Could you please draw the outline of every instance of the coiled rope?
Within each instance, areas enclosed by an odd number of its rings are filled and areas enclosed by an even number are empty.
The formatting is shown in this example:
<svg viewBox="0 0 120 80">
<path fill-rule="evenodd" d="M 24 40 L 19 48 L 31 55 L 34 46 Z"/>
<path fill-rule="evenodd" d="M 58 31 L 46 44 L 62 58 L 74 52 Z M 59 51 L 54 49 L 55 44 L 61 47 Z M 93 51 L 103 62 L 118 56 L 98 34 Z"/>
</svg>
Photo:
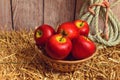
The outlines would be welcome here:
<svg viewBox="0 0 120 80">
<path fill-rule="evenodd" d="M 117 5 L 120 1 L 120 0 L 118 0 L 112 4 L 110 5 L 108 1 L 109 0 L 85 0 L 85 1 L 80 11 L 79 18 L 79 19 L 86 20 L 90 26 L 91 29 L 92 27 L 92 30 L 94 29 L 95 34 L 91 33 L 93 32 L 91 31 L 90 30 L 89 38 L 100 43 L 105 45 L 106 46 L 114 46 L 120 43 L 120 23 L 111 10 L 111 8 Z M 99 23 L 99 17 L 100 15 L 105 23 L 105 27 L 104 27 L 105 32 L 100 28 Z M 84 14 L 83 15 L 84 11 L 88 5 L 89 2 L 89 6 L 88 10 L 90 10 L 86 13 Z M 103 33 L 105 36 L 106 37 L 101 36 Z"/>
</svg>

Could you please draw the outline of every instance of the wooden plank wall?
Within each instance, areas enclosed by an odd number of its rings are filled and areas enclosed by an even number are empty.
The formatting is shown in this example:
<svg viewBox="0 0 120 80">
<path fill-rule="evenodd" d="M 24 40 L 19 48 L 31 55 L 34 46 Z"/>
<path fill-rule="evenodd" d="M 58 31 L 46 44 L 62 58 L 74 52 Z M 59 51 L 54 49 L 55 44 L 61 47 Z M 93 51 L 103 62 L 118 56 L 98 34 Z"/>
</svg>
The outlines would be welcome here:
<svg viewBox="0 0 120 80">
<path fill-rule="evenodd" d="M 63 22 L 67 21 L 71 21 L 77 18 L 79 14 L 80 9 L 84 1 L 85 0 L 0 0 L 0 28 L 6 27 L 8 30 L 12 29 L 19 30 L 21 28 L 25 28 L 30 29 L 30 28 L 34 29 L 35 27 L 44 23 L 47 24 L 52 25 L 55 29 L 55 27 Z M 119 10 L 120 4 L 117 5 L 117 6 L 112 9 L 114 13 L 118 18 L 120 21 L 120 8 Z M 110 2 L 111 3 L 112 3 L 117 0 L 109 0 Z"/>
<path fill-rule="evenodd" d="M 11 14 L 11 9 L 10 0 L 0 0 L 0 28 L 3 29 L 3 25 L 7 30 L 11 30 L 12 28 Z"/>
<path fill-rule="evenodd" d="M 51 25 L 55 27 L 60 24 L 66 21 L 69 21 L 74 20 L 75 10 L 75 0 L 53 0 L 55 1 L 51 0 L 43 0 L 45 1 L 44 4 L 44 23 L 50 24 Z"/>
<path fill-rule="evenodd" d="M 39 25 L 43 23 L 43 0 L 12 0 L 12 5 L 13 19 L 13 25 L 15 29 L 23 28 L 27 28 L 27 29 L 31 28 L 35 28 L 34 27 Z"/>
</svg>

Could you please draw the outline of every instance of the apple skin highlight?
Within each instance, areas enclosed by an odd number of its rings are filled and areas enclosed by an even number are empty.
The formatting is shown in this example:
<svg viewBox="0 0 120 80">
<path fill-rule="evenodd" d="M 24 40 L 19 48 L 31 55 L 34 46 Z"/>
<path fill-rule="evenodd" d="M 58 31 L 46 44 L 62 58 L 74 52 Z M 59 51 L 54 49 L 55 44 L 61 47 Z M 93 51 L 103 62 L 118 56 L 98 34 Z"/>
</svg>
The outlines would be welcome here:
<svg viewBox="0 0 120 80">
<path fill-rule="evenodd" d="M 57 35 L 52 36 L 48 41 L 45 48 L 46 51 L 49 56 L 54 59 L 65 59 L 69 54 L 72 48 L 72 43 L 70 39 L 66 37 L 63 37 L 59 34 L 55 34 Z M 60 39 L 63 38 L 63 40 Z"/>
<path fill-rule="evenodd" d="M 59 33 L 63 35 L 65 34 L 65 36 L 71 39 L 71 40 L 77 37 L 78 37 L 79 33 L 78 34 L 78 29 L 77 28 L 73 22 L 66 22 L 62 24 L 58 27 L 57 33 Z"/>
<path fill-rule="evenodd" d="M 96 50 L 96 45 L 93 43 L 95 42 L 93 42 L 85 36 L 81 36 L 81 34 L 79 37 L 73 40 L 73 43 L 72 54 L 75 59 L 84 59 L 89 57 L 93 55 Z"/>
<path fill-rule="evenodd" d="M 45 44 L 50 37 L 55 34 L 55 31 L 52 27 L 52 26 L 44 24 L 40 26 L 35 30 L 34 35 L 34 39 L 36 43 L 37 47 L 38 46 L 44 47 Z"/>
<path fill-rule="evenodd" d="M 87 22 L 82 20 L 75 20 L 74 23 L 78 29 L 80 35 L 88 36 L 89 32 L 89 26 Z"/>
</svg>

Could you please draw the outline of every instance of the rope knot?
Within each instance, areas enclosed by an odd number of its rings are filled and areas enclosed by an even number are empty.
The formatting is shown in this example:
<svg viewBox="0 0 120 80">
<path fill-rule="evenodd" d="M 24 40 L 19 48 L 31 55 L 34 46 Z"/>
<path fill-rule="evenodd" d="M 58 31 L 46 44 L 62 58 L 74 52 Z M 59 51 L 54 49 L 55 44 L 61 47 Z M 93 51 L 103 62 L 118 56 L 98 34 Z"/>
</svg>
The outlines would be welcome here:
<svg viewBox="0 0 120 80">
<path fill-rule="evenodd" d="M 105 0 L 102 2 L 103 6 L 103 7 L 110 8 L 110 3 L 106 0 Z"/>
<path fill-rule="evenodd" d="M 95 12 L 91 9 L 95 6 L 101 6 L 105 8 L 106 8 L 106 14 L 105 27 L 105 37 L 107 41 L 109 39 L 108 30 L 108 13 L 110 8 L 110 4 L 108 0 L 103 0 L 102 3 L 95 3 L 89 6 L 88 8 L 89 12 L 91 12 L 94 16 L 95 14 Z"/>
</svg>

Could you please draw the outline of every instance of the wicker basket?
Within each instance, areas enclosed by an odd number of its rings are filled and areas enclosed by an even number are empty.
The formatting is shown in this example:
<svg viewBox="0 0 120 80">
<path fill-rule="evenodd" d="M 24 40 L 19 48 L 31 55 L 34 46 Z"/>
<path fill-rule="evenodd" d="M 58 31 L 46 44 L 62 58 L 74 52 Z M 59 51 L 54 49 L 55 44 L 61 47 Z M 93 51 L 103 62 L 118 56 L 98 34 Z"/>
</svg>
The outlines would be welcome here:
<svg viewBox="0 0 120 80">
<path fill-rule="evenodd" d="M 39 50 L 39 54 L 38 55 L 43 61 L 54 69 L 58 71 L 67 72 L 69 72 L 77 70 L 83 65 L 81 64 L 85 64 L 85 62 L 86 62 L 94 56 L 97 52 L 97 49 L 96 51 L 93 55 L 85 59 L 79 60 L 70 61 L 66 60 L 56 60 L 51 58 L 47 56 L 46 55 L 44 52 L 45 51 Z"/>
</svg>

